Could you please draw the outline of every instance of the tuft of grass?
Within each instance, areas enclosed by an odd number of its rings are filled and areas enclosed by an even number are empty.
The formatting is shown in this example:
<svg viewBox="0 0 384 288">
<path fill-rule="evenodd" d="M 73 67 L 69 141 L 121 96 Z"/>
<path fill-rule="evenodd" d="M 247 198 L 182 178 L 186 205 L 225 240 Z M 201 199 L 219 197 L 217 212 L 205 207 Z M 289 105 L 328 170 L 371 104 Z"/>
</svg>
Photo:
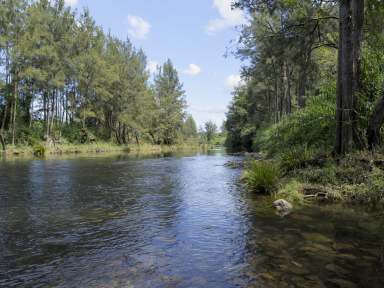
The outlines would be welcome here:
<svg viewBox="0 0 384 288">
<path fill-rule="evenodd" d="M 303 203 L 305 198 L 302 189 L 303 191 L 303 185 L 297 181 L 293 179 L 294 180 L 291 180 L 287 183 L 281 188 L 279 190 L 276 194 L 276 198 L 282 198 L 290 202 L 302 204 Z"/>
<path fill-rule="evenodd" d="M 384 204 L 384 172 L 378 168 L 374 168 L 367 178 L 366 183 L 354 184 L 345 184 L 339 186 L 339 192 L 342 196 L 345 202 L 356 204 L 370 204 L 375 205 L 380 204 Z"/>
<path fill-rule="evenodd" d="M 33 152 L 34 156 L 39 157 L 44 157 L 46 152 L 46 147 L 40 143 L 33 146 Z"/>
<path fill-rule="evenodd" d="M 307 164 L 309 160 L 313 159 L 315 152 L 311 149 L 305 146 L 304 148 L 298 148 L 294 147 L 290 150 L 282 152 L 279 157 L 280 168 L 284 171 L 287 172 L 297 169 L 306 167 Z"/>
<path fill-rule="evenodd" d="M 325 185 L 334 184 L 337 182 L 337 169 L 335 164 L 331 163 L 327 163 L 323 168 L 315 167 L 310 167 L 303 169 L 299 169 L 295 171 L 294 172 L 295 177 L 297 177 L 300 181 L 315 184 L 321 184 Z"/>
<path fill-rule="evenodd" d="M 270 161 L 252 161 L 248 164 L 244 173 L 243 180 L 246 186 L 250 191 L 258 193 L 268 193 L 270 194 L 276 191 L 278 184 L 280 173 L 279 169 L 276 164 Z"/>
</svg>

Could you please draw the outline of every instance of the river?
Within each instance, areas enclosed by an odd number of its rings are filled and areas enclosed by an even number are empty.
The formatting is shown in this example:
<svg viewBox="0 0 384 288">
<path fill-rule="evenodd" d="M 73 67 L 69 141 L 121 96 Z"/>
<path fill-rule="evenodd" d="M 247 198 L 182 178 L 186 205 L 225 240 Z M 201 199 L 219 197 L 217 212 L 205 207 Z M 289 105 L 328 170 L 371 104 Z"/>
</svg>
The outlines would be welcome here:
<svg viewBox="0 0 384 288">
<path fill-rule="evenodd" d="M 261 198 L 246 192 L 238 182 L 242 170 L 226 167 L 224 163 L 237 158 L 220 151 L 214 151 L 207 154 L 165 155 L 154 157 L 134 157 L 129 155 L 88 157 L 76 159 L 18 160 L 0 162 L 0 287 L 182 287 L 224 287 L 384 287 L 384 256 L 383 213 L 365 211 L 361 208 L 326 205 L 302 208 L 283 218 L 276 215 L 271 207 L 269 198 Z"/>
</svg>

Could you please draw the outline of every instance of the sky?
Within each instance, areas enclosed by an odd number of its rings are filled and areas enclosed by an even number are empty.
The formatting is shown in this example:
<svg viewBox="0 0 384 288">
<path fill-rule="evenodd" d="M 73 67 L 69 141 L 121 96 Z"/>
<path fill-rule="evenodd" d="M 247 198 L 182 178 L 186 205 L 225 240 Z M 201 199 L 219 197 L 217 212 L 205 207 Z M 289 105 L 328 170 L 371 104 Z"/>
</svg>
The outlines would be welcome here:
<svg viewBox="0 0 384 288">
<path fill-rule="evenodd" d="M 67 4 L 80 11 L 85 7 L 88 7 L 97 24 L 103 27 L 105 31 L 124 40 L 128 37 L 137 48 L 143 48 L 148 58 L 148 70 L 152 72 L 156 71 L 156 65 L 160 65 L 170 58 L 178 71 L 180 79 L 183 83 L 188 106 L 187 111 L 194 117 L 199 127 L 207 121 L 212 120 L 220 127 L 225 117 L 225 113 L 232 97 L 230 92 L 241 82 L 239 72 L 241 64 L 239 60 L 232 56 L 224 57 L 228 50 L 233 51 L 235 46 L 234 42 L 238 37 L 238 27 L 245 23 L 245 18 L 241 10 L 231 10 L 231 0 L 90 0 L 66 0 Z"/>
</svg>

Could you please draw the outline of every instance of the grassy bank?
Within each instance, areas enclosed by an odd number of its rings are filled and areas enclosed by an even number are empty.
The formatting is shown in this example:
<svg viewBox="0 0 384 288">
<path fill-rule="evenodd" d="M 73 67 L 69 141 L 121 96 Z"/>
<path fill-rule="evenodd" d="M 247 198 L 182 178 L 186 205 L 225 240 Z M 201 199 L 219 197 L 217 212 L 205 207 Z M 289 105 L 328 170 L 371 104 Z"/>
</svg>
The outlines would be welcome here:
<svg viewBox="0 0 384 288">
<path fill-rule="evenodd" d="M 283 198 L 292 202 L 300 203 L 329 202 L 339 202 L 355 204 L 379 205 L 384 204 L 384 147 L 377 147 L 376 152 L 357 151 L 347 155 L 335 157 L 333 152 L 336 130 L 334 118 L 335 113 L 335 91 L 331 90 L 316 97 L 308 98 L 307 107 L 285 116 L 277 123 L 265 123 L 247 136 L 252 137 L 252 150 L 259 152 L 268 160 L 254 162 L 250 161 L 245 165 L 244 182 L 251 191 L 262 194 L 270 194 L 274 198 Z M 364 129 L 359 133 L 363 135 Z"/>
<path fill-rule="evenodd" d="M 284 199 L 297 204 L 324 203 L 334 203 L 339 202 L 351 204 L 360 204 L 372 206 L 384 206 L 384 155 L 379 153 L 360 152 L 348 155 L 342 158 L 336 159 L 328 155 L 312 154 L 311 152 L 302 150 L 291 150 L 291 151 L 269 159 L 270 160 L 256 161 L 252 160 L 247 162 L 243 178 L 244 183 L 251 192 L 262 194 L 269 194 L 275 199 Z"/>
<path fill-rule="evenodd" d="M 107 142 L 96 142 L 98 143 L 86 144 L 70 144 L 48 145 L 41 144 L 33 146 L 22 146 L 24 145 L 14 146 L 10 145 L 5 152 L 0 153 L 0 157 L 9 158 L 24 157 L 22 158 L 41 157 L 53 157 L 63 155 L 101 154 L 112 153 L 127 153 L 145 155 L 164 153 L 168 153 L 180 151 L 188 151 L 203 150 L 206 148 L 195 143 L 187 143 L 170 146 L 162 145 L 143 144 L 139 145 L 134 144 L 128 145 L 118 145 Z"/>
</svg>

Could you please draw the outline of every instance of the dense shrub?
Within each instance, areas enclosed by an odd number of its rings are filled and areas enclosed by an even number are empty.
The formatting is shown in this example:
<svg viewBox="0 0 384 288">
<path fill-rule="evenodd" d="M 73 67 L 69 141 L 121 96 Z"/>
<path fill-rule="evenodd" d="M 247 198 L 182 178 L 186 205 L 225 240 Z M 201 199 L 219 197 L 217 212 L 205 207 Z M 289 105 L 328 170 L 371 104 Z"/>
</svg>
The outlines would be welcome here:
<svg viewBox="0 0 384 288">
<path fill-rule="evenodd" d="M 254 149 L 258 151 L 264 151 L 270 155 L 276 155 L 287 151 L 293 149 L 303 150 L 304 148 L 322 150 L 328 151 L 332 149 L 334 141 L 335 129 L 335 94 L 332 88 L 331 91 L 325 92 L 318 96 L 309 99 L 307 107 L 284 117 L 280 122 L 271 126 L 259 130 L 254 140 Z"/>
<path fill-rule="evenodd" d="M 314 167 L 296 170 L 294 172 L 294 176 L 301 181 L 316 184 L 321 184 L 325 185 L 332 184 L 336 184 L 338 179 L 337 178 L 337 170 L 336 166 L 330 163 L 329 162 L 326 166 L 319 168 L 321 167 Z"/>
<path fill-rule="evenodd" d="M 41 144 L 37 144 L 33 146 L 33 152 L 34 156 L 39 157 L 41 157 L 45 156 L 46 149 L 44 145 Z"/>
<path fill-rule="evenodd" d="M 283 171 L 288 172 L 292 170 L 305 167 L 307 162 L 311 160 L 314 156 L 315 154 L 313 150 L 306 147 L 301 148 L 293 147 L 289 150 L 284 150 L 284 151 L 280 153 L 278 158 L 280 161 L 279 160 L 280 167 Z"/>
</svg>

